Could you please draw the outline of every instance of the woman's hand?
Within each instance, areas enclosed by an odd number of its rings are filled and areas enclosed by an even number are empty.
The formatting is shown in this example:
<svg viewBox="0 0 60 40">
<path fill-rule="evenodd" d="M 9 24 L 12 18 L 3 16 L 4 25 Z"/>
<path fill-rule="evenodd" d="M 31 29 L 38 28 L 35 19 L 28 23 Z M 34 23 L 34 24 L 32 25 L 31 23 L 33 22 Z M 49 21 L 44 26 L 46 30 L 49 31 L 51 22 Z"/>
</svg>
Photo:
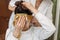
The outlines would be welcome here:
<svg viewBox="0 0 60 40">
<path fill-rule="evenodd" d="M 16 26 L 17 29 L 22 30 L 24 28 L 26 19 L 26 16 L 20 16 L 15 26 Z"/>
<path fill-rule="evenodd" d="M 27 2 L 23 2 L 22 4 L 29 9 L 34 13 L 37 13 L 37 9 L 34 7 L 33 6 L 31 3 Z"/>
<path fill-rule="evenodd" d="M 10 11 L 14 11 L 16 7 L 17 6 L 13 6 L 13 7 L 9 5 L 8 4 L 8 8 Z"/>
<path fill-rule="evenodd" d="M 16 21 L 15 30 L 13 31 L 13 35 L 17 38 L 21 36 L 21 32 L 23 29 L 25 25 L 26 17 L 24 16 L 20 16 L 18 20 Z"/>
</svg>

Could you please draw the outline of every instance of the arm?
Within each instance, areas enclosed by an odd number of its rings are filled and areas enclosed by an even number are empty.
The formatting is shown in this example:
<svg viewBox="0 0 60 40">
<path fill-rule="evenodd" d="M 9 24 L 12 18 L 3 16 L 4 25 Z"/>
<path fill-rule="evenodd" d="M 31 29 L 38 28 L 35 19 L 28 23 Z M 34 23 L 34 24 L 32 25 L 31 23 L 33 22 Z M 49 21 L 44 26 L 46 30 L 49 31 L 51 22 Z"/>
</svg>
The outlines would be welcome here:
<svg viewBox="0 0 60 40">
<path fill-rule="evenodd" d="M 41 38 L 46 39 L 52 35 L 55 31 L 56 30 L 54 25 L 53 24 L 50 19 L 49 19 L 45 16 L 42 14 L 40 14 L 40 11 L 39 13 L 35 15 L 36 18 L 42 26 L 42 30 L 43 29 L 40 33 L 42 34 L 40 34 L 40 38 L 43 37 Z M 39 18 L 39 19 L 38 20 L 38 18 Z"/>
<path fill-rule="evenodd" d="M 9 3 L 8 8 L 9 10 L 14 11 L 16 6 L 15 7 L 15 2 L 20 0 L 11 0 Z M 14 15 L 13 13 L 9 22 L 9 25 L 10 29 L 9 27 L 10 31 L 8 30 L 9 32 L 6 36 L 7 39 L 7 35 L 11 32 L 13 33 L 12 29 L 13 31 L 12 27 L 15 27 L 13 25 Z M 15 38 L 13 35 L 13 34 L 11 35 Z"/>
<path fill-rule="evenodd" d="M 45 39 L 49 38 L 55 31 L 56 29 L 51 20 L 52 19 L 48 19 L 50 18 L 44 15 L 38 11 L 35 15 L 35 17 L 42 26 L 42 31 L 41 29 L 39 34 L 38 34 L 40 38 Z M 48 14 L 48 10 L 52 15 L 51 11 L 52 13 L 52 9 L 49 8 L 52 8 L 50 4 L 50 7 L 49 7 L 47 12 Z"/>
<path fill-rule="evenodd" d="M 28 9 L 29 8 L 33 13 L 35 17 L 41 25 L 42 26 L 42 30 L 41 30 L 40 29 L 38 30 L 40 32 L 36 34 L 38 35 L 41 39 L 46 39 L 49 38 L 55 32 L 56 29 L 51 20 L 49 19 L 49 17 L 46 16 L 39 11 L 37 10 L 30 3 L 27 4 L 27 3 L 24 3 Z M 49 9 L 52 8 L 52 5 L 49 6 L 48 10 L 50 11 L 50 13 L 52 14 L 51 12 L 52 12 L 52 9 Z M 48 13 L 48 11 L 47 12 Z M 29 5 L 28 4 L 29 4 Z M 28 6 L 27 6 L 28 5 Z M 40 30 L 40 31 L 39 30 Z M 36 32 L 35 33 L 36 33 Z"/>
<path fill-rule="evenodd" d="M 20 1 L 18 0 L 11 0 L 9 3 L 8 8 L 9 10 L 14 11 L 16 7 L 15 4 L 16 1 Z"/>
</svg>

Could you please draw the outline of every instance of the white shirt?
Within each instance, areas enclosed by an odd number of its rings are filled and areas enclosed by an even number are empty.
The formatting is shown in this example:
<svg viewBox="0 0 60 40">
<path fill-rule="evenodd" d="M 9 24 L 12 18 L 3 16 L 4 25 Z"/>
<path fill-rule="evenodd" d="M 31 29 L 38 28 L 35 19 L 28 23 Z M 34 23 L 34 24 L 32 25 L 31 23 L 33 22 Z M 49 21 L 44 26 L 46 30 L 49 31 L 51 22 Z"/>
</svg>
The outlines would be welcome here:
<svg viewBox="0 0 60 40">
<path fill-rule="evenodd" d="M 44 40 L 50 37 L 55 31 L 56 30 L 55 27 L 52 22 L 52 10 L 53 2 L 52 4 L 51 0 L 43 0 L 38 9 L 38 12 L 34 15 L 35 17 L 42 26 L 43 27 L 34 27 L 32 26 L 29 30 L 25 31 L 22 31 L 22 34 L 20 40 Z M 13 36 L 13 32 L 14 28 L 13 23 L 14 17 L 15 15 L 13 11 L 12 13 L 9 21 L 9 25 L 7 26 L 9 26 L 6 32 L 5 40 L 19 40 Z M 16 5 L 14 5 L 16 1 L 20 1 L 18 0 L 11 0 L 9 4 L 10 5 L 13 7 L 14 6 Z M 35 5 L 36 0 L 25 0 L 23 1 L 30 2 L 31 2 L 34 7 Z"/>
</svg>

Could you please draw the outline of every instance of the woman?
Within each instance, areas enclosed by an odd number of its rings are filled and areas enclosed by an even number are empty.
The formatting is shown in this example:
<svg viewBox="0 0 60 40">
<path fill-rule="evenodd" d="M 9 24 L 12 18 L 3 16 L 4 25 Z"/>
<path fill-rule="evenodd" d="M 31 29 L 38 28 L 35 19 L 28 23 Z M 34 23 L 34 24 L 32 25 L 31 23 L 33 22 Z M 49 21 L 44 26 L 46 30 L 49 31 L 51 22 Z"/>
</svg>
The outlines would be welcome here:
<svg viewBox="0 0 60 40">
<path fill-rule="evenodd" d="M 52 22 L 52 10 L 53 2 L 52 4 L 51 0 L 40 0 L 40 4 L 37 10 L 35 7 L 36 0 L 23 0 L 26 2 L 22 3 L 22 4 L 26 6 L 28 8 L 33 12 L 33 15 L 41 25 L 41 27 L 39 26 L 40 27 L 36 27 L 32 26 L 29 30 L 20 32 L 22 33 L 22 34 L 19 40 L 40 40 L 44 40 L 50 37 L 55 31 L 56 30 L 55 27 Z M 13 25 L 14 15 L 15 17 L 14 11 L 16 7 L 15 5 L 14 5 L 16 1 L 21 1 L 19 0 L 11 0 L 9 4 L 9 8 L 8 6 L 9 10 L 13 11 L 9 21 L 9 28 L 7 29 L 6 36 L 5 40 L 18 40 L 18 39 L 13 36 L 13 32 L 14 28 Z M 23 24 L 22 23 L 22 25 L 23 25 Z M 18 26 L 19 26 L 19 25 L 18 24 Z"/>
</svg>

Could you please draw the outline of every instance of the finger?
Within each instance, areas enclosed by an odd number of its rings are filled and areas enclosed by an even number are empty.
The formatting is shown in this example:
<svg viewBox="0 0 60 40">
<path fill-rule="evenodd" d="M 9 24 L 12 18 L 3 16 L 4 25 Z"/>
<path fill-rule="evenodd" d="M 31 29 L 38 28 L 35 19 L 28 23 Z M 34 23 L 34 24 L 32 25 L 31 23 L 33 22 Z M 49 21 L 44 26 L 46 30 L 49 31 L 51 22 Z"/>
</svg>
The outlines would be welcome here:
<svg viewBox="0 0 60 40">
<path fill-rule="evenodd" d="M 21 30 L 23 28 L 25 24 L 25 19 L 26 19 L 23 15 L 21 19 L 21 20 L 18 25 L 18 26 Z"/>
<path fill-rule="evenodd" d="M 20 16 L 16 23 L 16 27 L 18 27 L 19 23 L 20 22 L 22 17 Z"/>
<path fill-rule="evenodd" d="M 25 26 L 26 18 L 27 17 L 22 17 L 25 18 L 21 20 L 23 20 L 22 25 L 23 28 Z"/>
<path fill-rule="evenodd" d="M 23 16 L 20 23 L 21 27 L 24 27 L 26 19 L 25 16 Z"/>
<path fill-rule="evenodd" d="M 21 20 L 22 16 L 20 16 L 17 22 L 17 26 Z"/>
</svg>

